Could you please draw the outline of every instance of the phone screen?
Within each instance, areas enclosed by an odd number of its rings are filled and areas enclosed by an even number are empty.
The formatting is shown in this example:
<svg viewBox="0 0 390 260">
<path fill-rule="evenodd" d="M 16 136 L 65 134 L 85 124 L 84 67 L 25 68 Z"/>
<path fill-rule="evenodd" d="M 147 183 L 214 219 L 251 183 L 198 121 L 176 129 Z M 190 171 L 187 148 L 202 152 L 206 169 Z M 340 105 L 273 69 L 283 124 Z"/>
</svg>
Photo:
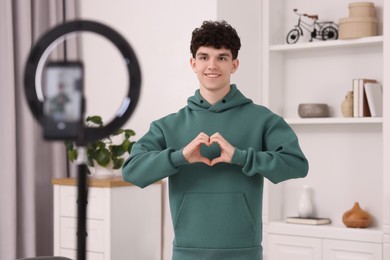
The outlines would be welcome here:
<svg viewBox="0 0 390 260">
<path fill-rule="evenodd" d="M 43 86 L 44 100 L 43 104 L 44 116 L 43 120 L 44 124 L 44 136 L 46 139 L 67 140 L 71 139 L 76 140 L 78 139 L 82 127 L 83 115 L 83 83 L 84 72 L 82 63 L 77 61 L 70 62 L 49 62 L 45 67 L 43 75 Z"/>
</svg>

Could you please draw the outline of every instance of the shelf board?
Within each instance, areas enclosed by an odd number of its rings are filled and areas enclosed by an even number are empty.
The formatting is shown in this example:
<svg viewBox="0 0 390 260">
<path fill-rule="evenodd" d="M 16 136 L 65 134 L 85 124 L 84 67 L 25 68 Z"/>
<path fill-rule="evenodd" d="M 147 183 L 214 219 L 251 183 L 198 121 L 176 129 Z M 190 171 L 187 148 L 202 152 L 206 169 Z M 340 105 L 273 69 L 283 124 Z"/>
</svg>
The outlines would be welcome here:
<svg viewBox="0 0 390 260">
<path fill-rule="evenodd" d="M 372 37 L 368 37 L 356 39 L 344 40 L 337 40 L 323 41 L 309 42 L 294 44 L 290 44 L 271 45 L 269 48 L 270 51 L 283 52 L 289 52 L 307 50 L 311 49 L 338 48 L 342 47 L 367 46 L 377 45 L 379 46 L 383 44 L 383 36 L 374 36 Z"/>
<path fill-rule="evenodd" d="M 378 243 L 383 243 L 383 231 L 379 229 L 371 228 L 358 229 L 352 228 L 348 228 L 344 226 L 339 226 L 331 224 L 329 225 L 315 225 L 293 224 L 288 223 L 281 221 L 272 221 L 268 223 L 268 233 L 276 234 L 281 235 L 286 235 L 303 236 L 319 238 L 332 239 L 343 239 L 347 240 L 356 241 Z"/>
<path fill-rule="evenodd" d="M 327 118 L 287 118 L 285 119 L 288 124 L 293 125 L 306 125 L 325 124 L 381 124 L 383 121 L 382 117 L 373 117 L 351 118 L 333 117 L 329 117 Z"/>
</svg>

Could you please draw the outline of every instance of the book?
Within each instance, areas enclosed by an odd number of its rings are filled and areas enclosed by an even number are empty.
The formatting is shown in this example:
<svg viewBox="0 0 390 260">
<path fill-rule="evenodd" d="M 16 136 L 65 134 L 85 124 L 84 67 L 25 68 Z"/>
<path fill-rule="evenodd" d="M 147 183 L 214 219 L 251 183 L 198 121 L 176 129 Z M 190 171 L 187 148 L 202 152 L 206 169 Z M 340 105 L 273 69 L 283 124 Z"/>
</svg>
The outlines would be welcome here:
<svg viewBox="0 0 390 260">
<path fill-rule="evenodd" d="M 367 83 L 375 83 L 376 81 L 377 80 L 369 79 L 359 79 L 359 117 L 369 117 L 371 116 L 367 100 L 367 98 L 364 86 Z"/>
<path fill-rule="evenodd" d="M 358 117 L 359 101 L 359 79 L 353 79 L 352 85 L 353 99 L 353 117 Z"/>
<path fill-rule="evenodd" d="M 368 82 L 364 84 L 364 85 L 367 101 L 371 116 L 374 117 L 381 117 L 382 115 L 383 90 L 381 84 L 379 83 L 372 83 Z"/>
<path fill-rule="evenodd" d="M 315 225 L 319 225 L 330 224 L 331 222 L 332 221 L 328 218 L 310 218 L 292 217 L 287 217 L 286 220 L 287 223 L 300 224 Z"/>
<path fill-rule="evenodd" d="M 364 84 L 370 82 L 370 83 L 374 83 L 377 81 L 373 79 L 369 79 L 361 78 L 359 79 L 353 79 L 353 116 L 356 117 L 367 117 L 371 116 L 369 108 L 365 91 L 364 86 Z"/>
</svg>

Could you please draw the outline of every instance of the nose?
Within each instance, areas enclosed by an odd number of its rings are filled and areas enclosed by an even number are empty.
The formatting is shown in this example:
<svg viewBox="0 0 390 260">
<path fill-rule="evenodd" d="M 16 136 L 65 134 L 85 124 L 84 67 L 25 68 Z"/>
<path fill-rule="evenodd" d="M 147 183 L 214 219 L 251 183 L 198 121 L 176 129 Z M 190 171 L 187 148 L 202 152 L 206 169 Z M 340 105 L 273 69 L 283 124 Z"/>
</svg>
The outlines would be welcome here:
<svg viewBox="0 0 390 260">
<path fill-rule="evenodd" d="M 213 69 L 217 68 L 217 62 L 215 58 L 210 58 L 209 60 L 208 67 L 209 69 Z"/>
</svg>

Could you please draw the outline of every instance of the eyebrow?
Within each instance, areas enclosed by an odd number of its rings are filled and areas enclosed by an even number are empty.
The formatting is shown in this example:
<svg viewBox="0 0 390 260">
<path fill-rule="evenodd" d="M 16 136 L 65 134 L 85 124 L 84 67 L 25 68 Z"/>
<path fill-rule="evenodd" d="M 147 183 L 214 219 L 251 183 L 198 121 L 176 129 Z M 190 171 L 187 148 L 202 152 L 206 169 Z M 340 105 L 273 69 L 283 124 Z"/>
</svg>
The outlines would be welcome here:
<svg viewBox="0 0 390 260">
<path fill-rule="evenodd" d="M 222 53 L 217 56 L 219 57 L 231 57 L 231 56 L 230 54 L 226 52 L 227 53 Z M 207 53 L 200 52 L 195 55 L 197 56 L 209 56 L 209 54 Z"/>
</svg>

